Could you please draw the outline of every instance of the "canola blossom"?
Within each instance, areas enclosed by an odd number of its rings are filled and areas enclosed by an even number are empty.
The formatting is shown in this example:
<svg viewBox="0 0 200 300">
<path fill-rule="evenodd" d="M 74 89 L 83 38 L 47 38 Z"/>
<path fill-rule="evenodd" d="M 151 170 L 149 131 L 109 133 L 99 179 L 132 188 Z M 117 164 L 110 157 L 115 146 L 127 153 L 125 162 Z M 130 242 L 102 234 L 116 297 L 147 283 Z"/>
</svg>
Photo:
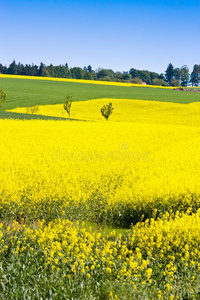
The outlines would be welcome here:
<svg viewBox="0 0 200 300">
<path fill-rule="evenodd" d="M 149 299 L 200 299 L 200 180 L 200 138 L 199 103 L 180 104 L 120 99 L 112 99 L 114 110 L 108 122 L 101 117 L 99 108 L 108 103 L 106 99 L 72 103 L 71 117 L 87 122 L 40 120 L 0 120 L 0 158 L 0 299 L 105 299 L 110 300 Z M 38 114 L 50 116 L 66 117 L 62 104 L 39 106 Z M 26 108 L 15 108 L 15 112 L 25 112 Z M 105 224 L 108 231 L 103 230 Z"/>
<path fill-rule="evenodd" d="M 71 118 L 76 119 L 102 122 L 105 121 L 102 117 L 100 111 L 103 105 L 105 105 L 111 102 L 114 108 L 113 113 L 110 117 L 109 120 L 116 122 L 127 122 L 142 123 L 155 124 L 176 125 L 193 126 L 197 127 L 200 126 L 200 120 L 199 116 L 200 112 L 200 102 L 195 102 L 187 104 L 182 104 L 166 102 L 151 101 L 131 99 L 116 99 L 111 98 L 107 99 L 98 99 L 83 101 L 72 102 L 71 113 Z M 47 116 L 51 116 L 65 118 L 69 118 L 63 107 L 63 104 L 56 104 L 54 105 L 40 105 L 37 114 Z M 11 110 L 7 110 L 8 112 L 27 113 L 27 107 L 19 107 Z"/>
<path fill-rule="evenodd" d="M 177 212 L 173 220 L 168 213 L 163 218 L 156 221 L 154 219 L 148 220 L 144 223 L 138 223 L 127 235 L 123 236 L 113 231 L 106 235 L 99 231 L 91 231 L 91 228 L 86 229 L 84 225 L 77 222 L 74 224 L 67 220 L 58 219 L 46 225 L 44 220 L 36 224 L 34 228 L 15 222 L 6 228 L 1 224 L 0 236 L 1 240 L 1 248 L 0 252 L 1 264 L 0 275 L 9 268 L 11 274 L 4 275 L 0 285 L 0 289 L 4 286 L 3 299 L 12 299 L 12 294 L 33 298 L 36 292 L 37 297 L 48 298 L 50 293 L 53 299 L 69 299 L 73 298 L 80 299 L 127 299 L 183 299 L 187 297 L 191 299 L 198 299 L 199 294 L 200 266 L 200 212 L 190 215 L 189 211 L 185 215 Z M 30 282 L 34 279 L 34 285 Z"/>
<path fill-rule="evenodd" d="M 0 74 L 0 78 L 12 78 L 38 80 L 47 80 L 54 81 L 73 82 L 89 84 L 95 84 L 106 85 L 115 86 L 134 87 L 144 87 L 159 88 L 170 89 L 174 89 L 174 87 L 159 86 L 153 85 L 135 84 L 131 83 L 115 82 L 105 81 L 87 80 L 81 79 L 63 78 L 48 77 L 34 76 L 16 75 Z"/>
<path fill-rule="evenodd" d="M 73 219 L 75 218 L 99 221 L 112 222 L 121 226 L 129 226 L 142 218 L 147 218 L 152 216 L 154 209 L 158 209 L 158 215 L 167 211 L 186 210 L 191 206 L 194 212 L 199 206 L 200 200 L 200 183 L 198 179 L 200 174 L 200 150 L 199 128 L 174 125 L 146 124 L 130 122 L 82 122 L 33 120 L 29 121 L 15 120 L 0 120 L 1 126 L 0 137 L 1 141 L 0 158 L 0 198 L 1 202 L 0 211 L 1 218 L 34 220 L 44 218 L 48 220 L 61 217 Z"/>
</svg>

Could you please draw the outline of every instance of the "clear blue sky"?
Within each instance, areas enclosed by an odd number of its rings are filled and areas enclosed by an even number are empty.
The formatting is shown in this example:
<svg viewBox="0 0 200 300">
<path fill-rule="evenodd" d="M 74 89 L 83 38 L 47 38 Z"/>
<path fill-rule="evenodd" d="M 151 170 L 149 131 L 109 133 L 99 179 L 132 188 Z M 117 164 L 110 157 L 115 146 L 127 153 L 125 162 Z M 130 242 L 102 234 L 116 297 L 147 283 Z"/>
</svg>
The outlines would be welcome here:
<svg viewBox="0 0 200 300">
<path fill-rule="evenodd" d="M 59 0 L 0 0 L 0 63 L 9 65 L 15 58 L 16 62 L 40 64 L 40 62 L 56 65 L 68 63 L 69 67 L 78 66 L 82 67 L 91 65 L 94 70 L 99 67 L 112 69 L 116 71 L 127 71 L 131 68 L 142 69 L 163 73 L 170 62 L 177 68 L 187 64 L 191 72 L 194 64 L 200 64 L 200 0 L 183 1 L 175 0 L 145 0 L 141 1 L 129 0 L 73 0 L 69 1 Z"/>
</svg>

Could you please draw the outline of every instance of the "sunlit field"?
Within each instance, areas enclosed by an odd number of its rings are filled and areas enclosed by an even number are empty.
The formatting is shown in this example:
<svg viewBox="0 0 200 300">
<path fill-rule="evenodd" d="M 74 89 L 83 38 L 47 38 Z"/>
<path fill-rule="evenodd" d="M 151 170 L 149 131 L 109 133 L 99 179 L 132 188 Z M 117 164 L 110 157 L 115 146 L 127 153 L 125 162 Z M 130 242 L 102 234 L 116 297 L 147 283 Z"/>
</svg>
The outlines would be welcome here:
<svg viewBox="0 0 200 300">
<path fill-rule="evenodd" d="M 1 252 L 2 262 L 1 275 L 7 273 L 0 290 L 6 289 L 5 297 L 11 297 L 11 285 L 13 293 L 13 281 L 18 280 L 15 290 L 16 295 L 22 295 L 21 284 L 27 289 L 27 295 L 33 297 L 36 288 L 38 295 L 48 296 L 49 290 L 58 300 L 61 294 L 68 298 L 75 296 L 80 299 L 98 299 L 102 297 L 106 299 L 130 299 L 130 297 L 139 297 L 171 299 L 189 294 L 198 296 L 199 266 L 199 215 L 197 211 L 200 204 L 199 198 L 200 185 L 199 181 L 200 143 L 198 126 L 163 125 L 134 122 L 88 122 L 52 121 L 33 120 L 29 121 L 1 120 L 1 129 L 1 190 L 2 248 Z M 134 228 L 127 234 L 113 233 L 114 227 L 130 228 L 132 223 Z M 106 234 L 100 232 L 101 224 L 113 226 L 113 230 Z M 149 222 L 138 224 L 150 218 L 156 219 L 162 216 L 149 227 Z M 77 224 L 76 221 L 89 223 L 93 229 Z M 184 217 L 179 216 L 172 220 L 177 212 L 187 212 Z M 35 281 L 34 289 L 28 279 L 32 275 Z M 182 286 L 184 282 L 188 283 L 183 290 Z M 192 218 L 190 212 L 197 213 Z M 96 224 L 98 229 L 93 228 L 92 224 Z M 162 217 L 167 211 L 169 216 Z"/>
<path fill-rule="evenodd" d="M 9 219 L 32 219 L 45 218 L 50 219 L 65 216 L 72 219 L 77 215 L 82 219 L 88 218 L 95 221 L 111 220 L 121 226 L 128 226 L 139 221 L 144 213 L 145 218 L 152 217 L 153 210 L 157 208 L 161 212 L 180 209 L 179 204 L 183 210 L 191 206 L 195 209 L 198 207 L 200 182 L 195 179 L 199 177 L 200 151 L 199 127 L 133 123 L 129 122 L 106 122 L 102 123 L 94 122 L 43 121 L 39 120 L 27 121 L 1 120 L 1 138 L 2 146 L 0 150 L 1 159 L 0 163 L 1 171 L 1 217 Z"/>
<path fill-rule="evenodd" d="M 111 102 L 114 108 L 113 113 L 108 120 L 118 122 L 127 122 L 155 124 L 178 125 L 193 126 L 197 127 L 200 126 L 200 102 L 196 102 L 187 104 L 171 103 L 167 102 L 149 101 L 130 99 L 115 99 L 111 98 L 107 99 L 99 99 L 84 101 L 76 101 L 72 103 L 71 112 L 71 118 L 74 119 L 103 122 L 105 121 L 100 112 L 102 106 Z M 69 118 L 63 107 L 63 104 L 58 104 L 56 105 L 42 105 L 38 106 L 39 109 L 36 114 L 44 116 L 51 116 L 63 118 Z M 27 107 L 20 107 L 10 110 L 6 110 L 9 112 L 22 113 L 22 114 L 26 113 Z"/>
<path fill-rule="evenodd" d="M 9 98 L 5 113 L 38 118 L 44 117 L 50 120 L 21 120 L 8 119 L 0 120 L 0 158 L 0 299 L 103 299 L 111 300 L 124 299 L 200 299 L 200 124 L 200 102 L 187 104 L 119 98 L 114 97 L 72 102 L 70 121 L 62 103 L 39 103 L 37 114 L 26 114 L 28 104 Z M 111 102 L 114 110 L 108 121 L 103 118 L 100 111 L 102 106 Z M 53 117 L 58 118 L 57 121 L 49 119 Z M 166 93 L 175 91 L 166 90 Z"/>
</svg>

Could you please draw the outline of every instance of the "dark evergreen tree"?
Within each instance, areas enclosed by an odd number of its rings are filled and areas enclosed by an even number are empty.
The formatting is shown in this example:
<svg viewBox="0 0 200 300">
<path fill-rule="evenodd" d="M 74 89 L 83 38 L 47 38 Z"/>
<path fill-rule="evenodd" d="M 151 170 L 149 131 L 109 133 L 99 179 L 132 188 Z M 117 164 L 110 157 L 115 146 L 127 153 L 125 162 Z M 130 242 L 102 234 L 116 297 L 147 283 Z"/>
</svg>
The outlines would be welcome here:
<svg viewBox="0 0 200 300">
<path fill-rule="evenodd" d="M 165 81 L 168 82 L 169 85 L 171 85 L 171 82 L 174 76 L 174 68 L 172 64 L 170 63 L 167 68 L 165 72 Z"/>
<path fill-rule="evenodd" d="M 4 69 L 3 65 L 1 63 L 0 65 L 0 74 L 3 73 Z"/>
<path fill-rule="evenodd" d="M 34 76 L 38 76 L 38 66 L 36 65 L 33 66 L 34 72 Z"/>
<path fill-rule="evenodd" d="M 88 72 L 90 72 L 91 74 L 92 70 L 92 67 L 89 65 L 87 68 Z"/>
<path fill-rule="evenodd" d="M 9 66 L 7 70 L 7 74 L 9 74 L 16 75 L 17 73 L 17 65 L 14 59 L 13 61 Z"/>
<path fill-rule="evenodd" d="M 48 73 L 44 64 L 41 62 L 39 67 L 38 74 L 40 76 L 48 76 Z"/>
<path fill-rule="evenodd" d="M 21 65 L 20 61 L 17 65 L 17 74 L 20 75 L 24 75 L 23 72 L 23 67 L 24 67 L 22 63 Z"/>
<path fill-rule="evenodd" d="M 192 86 L 198 86 L 200 82 L 200 65 L 196 64 L 193 66 L 193 72 L 192 70 L 190 82 L 192 83 Z"/>
</svg>

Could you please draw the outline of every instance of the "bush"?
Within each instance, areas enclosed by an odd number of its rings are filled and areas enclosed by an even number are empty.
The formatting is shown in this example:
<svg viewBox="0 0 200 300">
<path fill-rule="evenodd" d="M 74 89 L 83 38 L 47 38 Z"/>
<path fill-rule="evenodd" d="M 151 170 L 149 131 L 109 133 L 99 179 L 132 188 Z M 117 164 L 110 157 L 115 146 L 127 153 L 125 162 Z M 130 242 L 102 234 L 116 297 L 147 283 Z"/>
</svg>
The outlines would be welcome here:
<svg viewBox="0 0 200 300">
<path fill-rule="evenodd" d="M 72 102 L 72 96 L 65 96 L 65 101 L 63 105 L 63 107 L 68 114 L 68 115 L 70 119 L 70 114 Z"/>
<path fill-rule="evenodd" d="M 7 93 L 3 92 L 4 91 L 0 89 L 0 107 L 1 107 L 3 103 L 6 99 L 6 94 Z"/>
<path fill-rule="evenodd" d="M 32 105 L 34 106 L 29 107 L 26 109 L 26 113 L 30 113 L 33 114 L 37 112 L 38 110 L 39 112 L 39 107 L 36 105 Z"/>
<path fill-rule="evenodd" d="M 169 86 L 167 82 L 166 82 L 162 79 L 156 78 L 152 80 L 152 85 L 161 86 Z"/>
<path fill-rule="evenodd" d="M 171 80 L 170 86 L 177 87 L 175 86 L 180 86 L 180 80 L 178 80 L 174 78 Z"/>
<path fill-rule="evenodd" d="M 129 80 L 130 83 L 141 84 L 142 84 L 143 81 L 138 77 L 134 77 L 133 79 Z"/>
<path fill-rule="evenodd" d="M 109 105 L 104 105 L 101 109 L 101 113 L 104 118 L 108 121 L 109 116 L 111 115 L 113 110 L 112 103 L 107 104 Z"/>
</svg>

